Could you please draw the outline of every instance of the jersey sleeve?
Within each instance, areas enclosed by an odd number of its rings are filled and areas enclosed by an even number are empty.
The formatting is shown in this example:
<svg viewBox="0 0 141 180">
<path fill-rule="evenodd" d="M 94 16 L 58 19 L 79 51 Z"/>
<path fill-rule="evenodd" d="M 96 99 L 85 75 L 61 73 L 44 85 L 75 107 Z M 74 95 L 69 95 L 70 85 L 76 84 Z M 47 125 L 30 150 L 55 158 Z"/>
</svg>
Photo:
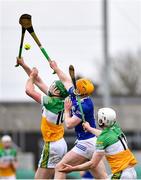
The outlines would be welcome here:
<svg viewBox="0 0 141 180">
<path fill-rule="evenodd" d="M 2 152 L 3 152 L 1 147 L 0 150 L 0 159 L 2 156 Z"/>
<path fill-rule="evenodd" d="M 42 99 L 42 107 L 43 105 L 46 109 L 47 110 L 56 114 L 60 113 L 59 112 L 64 110 L 64 100 L 61 99 L 63 98 L 56 98 L 48 96 L 43 96 Z"/>
<path fill-rule="evenodd" d="M 18 150 L 14 149 L 13 148 L 12 153 L 15 159 L 17 156 L 17 151 Z"/>
<path fill-rule="evenodd" d="M 49 106 L 52 106 L 53 101 L 51 97 L 47 96 L 44 96 L 44 94 L 41 98 L 41 105 L 46 107 L 47 109 L 51 107 Z"/>
<path fill-rule="evenodd" d="M 70 96 L 75 97 L 74 91 L 74 87 L 73 86 L 69 88 L 68 92 Z"/>
<path fill-rule="evenodd" d="M 108 142 L 109 140 L 108 139 L 110 138 L 106 137 L 107 136 L 102 134 L 97 138 L 96 145 L 96 152 L 105 152 L 106 147 L 110 144 Z"/>
</svg>

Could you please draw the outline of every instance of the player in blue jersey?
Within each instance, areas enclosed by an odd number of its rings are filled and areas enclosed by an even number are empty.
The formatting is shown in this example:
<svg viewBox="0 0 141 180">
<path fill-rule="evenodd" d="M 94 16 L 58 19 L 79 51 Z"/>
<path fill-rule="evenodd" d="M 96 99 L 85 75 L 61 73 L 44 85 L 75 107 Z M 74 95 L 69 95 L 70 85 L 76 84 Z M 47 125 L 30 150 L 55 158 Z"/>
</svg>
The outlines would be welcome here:
<svg viewBox="0 0 141 180">
<path fill-rule="evenodd" d="M 79 90 L 79 94 L 83 94 L 81 99 L 81 103 L 84 115 L 85 115 L 85 119 L 90 123 L 92 127 L 96 128 L 96 126 L 94 116 L 94 107 L 93 103 L 91 99 L 88 95 L 89 94 L 90 94 L 94 91 L 94 87 L 92 83 L 89 80 L 85 79 L 79 79 L 76 84 L 77 84 L 77 89 Z M 78 118 L 82 121 L 81 122 L 75 126 L 75 130 L 77 137 L 78 140 L 83 140 L 95 137 L 95 135 L 89 132 L 84 131 L 82 124 L 83 123 L 82 118 L 82 117 L 77 100 L 76 99 L 75 91 L 73 86 L 71 85 L 72 87 L 68 90 L 70 98 L 66 102 L 66 104 L 70 104 L 70 108 L 72 106 L 71 110 L 72 112 L 72 117 L 74 116 Z M 87 92 L 87 94 L 86 95 L 84 91 L 83 93 L 83 88 L 85 85 L 85 89 Z M 70 128 L 69 125 L 68 128 Z M 70 120 L 69 122 L 71 122 Z"/>
<path fill-rule="evenodd" d="M 57 65 L 55 61 L 51 61 L 50 64 L 51 68 L 55 71 L 62 82 L 68 91 L 71 98 L 67 98 L 65 102 L 65 121 L 67 128 L 75 128 L 76 136 L 77 134 L 77 140 L 76 144 L 63 158 L 57 165 L 55 169 L 55 179 L 65 179 L 66 174 L 63 172 L 59 172 L 59 170 L 63 167 L 65 162 L 66 163 L 72 165 L 78 165 L 83 163 L 91 159 L 96 147 L 96 136 L 90 132 L 86 132 L 83 128 L 83 123 L 82 116 L 76 97 L 75 93 L 76 93 L 74 88 L 70 77 L 66 76 L 63 72 Z M 85 120 L 94 128 L 96 127 L 95 123 L 94 114 L 94 106 L 92 101 L 90 97 L 88 96 L 94 91 L 94 87 L 90 80 L 84 79 L 80 79 L 76 81 L 77 91 L 81 99 L 81 103 L 84 114 Z M 107 174 L 103 163 L 102 160 L 99 165 L 95 168 L 91 169 L 92 174 L 94 174 L 95 178 L 99 179 L 103 179 L 107 178 Z"/>
</svg>

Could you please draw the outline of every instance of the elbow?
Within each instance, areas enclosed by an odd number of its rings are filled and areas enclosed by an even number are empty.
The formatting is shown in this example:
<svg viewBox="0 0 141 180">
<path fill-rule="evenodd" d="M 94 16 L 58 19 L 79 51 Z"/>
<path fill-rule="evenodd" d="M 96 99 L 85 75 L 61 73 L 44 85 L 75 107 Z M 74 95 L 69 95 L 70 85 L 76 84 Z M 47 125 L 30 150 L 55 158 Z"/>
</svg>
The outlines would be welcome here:
<svg viewBox="0 0 141 180">
<path fill-rule="evenodd" d="M 71 123 L 67 122 L 66 125 L 67 129 L 72 129 L 73 127 Z"/>
<path fill-rule="evenodd" d="M 32 94 L 30 89 L 26 88 L 26 90 L 25 91 L 28 96 L 32 96 L 30 95 Z"/>
<path fill-rule="evenodd" d="M 72 129 L 72 127 L 68 124 L 66 124 L 67 129 Z"/>
</svg>

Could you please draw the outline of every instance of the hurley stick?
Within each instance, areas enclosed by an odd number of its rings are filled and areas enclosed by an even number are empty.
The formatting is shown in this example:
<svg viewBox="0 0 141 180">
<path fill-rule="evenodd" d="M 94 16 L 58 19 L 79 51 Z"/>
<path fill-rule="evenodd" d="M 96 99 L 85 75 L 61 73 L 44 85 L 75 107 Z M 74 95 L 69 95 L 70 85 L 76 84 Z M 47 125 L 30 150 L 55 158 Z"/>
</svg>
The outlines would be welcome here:
<svg viewBox="0 0 141 180">
<path fill-rule="evenodd" d="M 75 71 L 73 65 L 70 65 L 69 68 L 69 73 L 72 81 L 75 89 L 75 93 L 76 97 L 80 110 L 82 116 L 82 120 L 84 124 L 85 123 L 85 119 L 84 114 L 81 103 L 81 101 L 80 97 L 77 92 L 76 82 L 75 75 Z"/>
</svg>

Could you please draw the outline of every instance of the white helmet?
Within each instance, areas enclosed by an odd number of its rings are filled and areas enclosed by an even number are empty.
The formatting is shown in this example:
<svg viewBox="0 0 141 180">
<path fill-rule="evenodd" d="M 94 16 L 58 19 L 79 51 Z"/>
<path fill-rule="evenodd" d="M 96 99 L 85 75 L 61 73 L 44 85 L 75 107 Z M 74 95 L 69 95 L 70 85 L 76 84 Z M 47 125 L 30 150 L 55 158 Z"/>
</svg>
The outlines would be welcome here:
<svg viewBox="0 0 141 180">
<path fill-rule="evenodd" d="M 116 119 L 116 112 L 111 108 L 102 108 L 98 110 L 98 123 L 100 127 L 107 127 L 111 126 L 115 123 Z"/>
<path fill-rule="evenodd" d="M 4 135 L 1 139 L 1 140 L 3 143 L 8 142 L 12 142 L 12 140 L 10 136 L 8 135 Z"/>
</svg>

